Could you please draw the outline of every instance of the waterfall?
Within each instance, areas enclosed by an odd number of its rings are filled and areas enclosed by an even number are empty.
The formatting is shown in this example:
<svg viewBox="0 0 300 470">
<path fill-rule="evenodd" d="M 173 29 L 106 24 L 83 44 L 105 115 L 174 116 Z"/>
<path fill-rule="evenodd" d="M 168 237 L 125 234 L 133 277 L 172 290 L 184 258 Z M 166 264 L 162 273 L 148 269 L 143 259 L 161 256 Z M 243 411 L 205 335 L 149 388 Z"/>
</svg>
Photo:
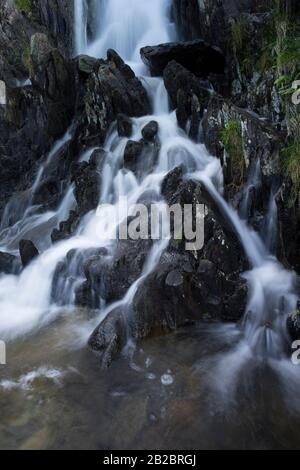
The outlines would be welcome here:
<svg viewBox="0 0 300 470">
<path fill-rule="evenodd" d="M 87 17 L 88 9 L 87 0 L 74 0 L 74 33 L 75 51 L 75 55 L 81 54 L 85 52 L 87 47 Z"/>
<path fill-rule="evenodd" d="M 125 147 L 128 139 L 119 137 L 116 130 L 112 129 L 106 139 L 105 148 L 107 154 L 102 173 L 101 203 L 114 203 L 113 213 L 98 215 L 96 210 L 83 219 L 77 233 L 69 239 L 48 247 L 20 276 L 5 276 L 0 279 L 0 337 L 11 339 L 45 325 L 59 313 L 51 304 L 51 283 L 57 263 L 63 259 L 70 250 L 104 246 L 111 250 L 111 234 L 115 228 L 112 223 L 119 225 L 127 214 L 122 213 L 122 197 L 126 196 L 129 204 L 136 203 L 145 192 L 151 192 L 161 199 L 161 184 L 166 174 L 179 164 L 183 164 L 191 178 L 202 182 L 215 200 L 220 209 L 233 226 L 242 244 L 252 266 L 250 271 L 245 274 L 249 287 L 249 298 L 242 329 L 244 342 L 252 353 L 262 357 L 280 358 L 284 350 L 284 325 L 286 314 L 294 308 L 296 301 L 294 290 L 295 274 L 284 269 L 270 252 L 268 246 L 237 212 L 232 209 L 222 196 L 223 178 L 220 161 L 209 154 L 203 145 L 191 141 L 178 126 L 175 112 L 170 112 L 168 108 L 168 95 L 162 79 L 150 77 L 139 56 L 139 49 L 143 46 L 172 41 L 176 36 L 174 25 L 170 21 L 171 0 L 127 0 L 125 9 L 123 0 L 101 0 L 101 18 L 97 21 L 98 29 L 94 39 L 88 44 L 87 31 L 88 3 L 84 0 L 75 0 L 75 23 L 76 53 L 86 52 L 97 57 L 104 57 L 108 48 L 114 48 L 138 72 L 144 72 L 143 80 L 153 104 L 154 115 L 133 119 L 133 140 L 140 140 L 142 128 L 153 118 L 158 122 L 161 147 L 157 164 L 153 171 L 146 170 L 139 181 L 133 173 L 124 171 L 122 160 Z M 138 286 L 156 266 L 162 253 L 166 247 L 166 243 L 158 242 L 150 253 L 142 274 L 119 304 L 124 305 L 130 303 Z M 246 195 L 247 199 L 250 188 L 257 184 L 259 177 L 257 167 L 249 184 Z M 72 193 L 71 187 L 63 207 L 69 207 Z M 39 185 L 44 169 L 40 169 L 35 186 Z M 101 317 L 109 314 L 115 305 L 107 307 Z M 273 227 L 274 207 L 272 203 L 270 211 Z M 88 152 L 82 159 L 87 159 Z"/>
</svg>

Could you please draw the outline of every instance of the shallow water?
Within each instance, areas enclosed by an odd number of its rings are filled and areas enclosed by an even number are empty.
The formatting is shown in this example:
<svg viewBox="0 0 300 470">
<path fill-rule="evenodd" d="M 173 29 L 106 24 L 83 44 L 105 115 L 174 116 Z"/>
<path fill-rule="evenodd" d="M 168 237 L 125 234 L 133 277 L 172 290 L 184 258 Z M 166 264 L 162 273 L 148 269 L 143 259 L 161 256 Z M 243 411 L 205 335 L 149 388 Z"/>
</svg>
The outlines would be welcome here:
<svg viewBox="0 0 300 470">
<path fill-rule="evenodd" d="M 144 341 L 131 359 L 123 357 L 116 361 L 108 371 L 100 371 L 97 357 L 80 345 L 81 341 L 76 324 L 81 321 L 88 328 L 86 311 L 65 311 L 61 317 L 47 329 L 25 340 L 10 345 L 8 349 L 8 366 L 1 367 L 0 394 L 1 419 L 0 424 L 0 449 L 155 449 L 278 449 L 297 448 L 300 444 L 300 415 L 297 410 L 287 407 L 287 390 L 281 388 L 278 376 L 270 365 L 252 360 L 240 371 L 236 390 L 227 387 L 221 372 L 216 373 L 216 364 L 220 364 L 220 357 L 228 358 L 223 367 L 230 367 L 230 356 L 225 356 L 240 339 L 237 329 L 230 325 L 202 325 L 188 327 L 177 333 Z"/>
</svg>

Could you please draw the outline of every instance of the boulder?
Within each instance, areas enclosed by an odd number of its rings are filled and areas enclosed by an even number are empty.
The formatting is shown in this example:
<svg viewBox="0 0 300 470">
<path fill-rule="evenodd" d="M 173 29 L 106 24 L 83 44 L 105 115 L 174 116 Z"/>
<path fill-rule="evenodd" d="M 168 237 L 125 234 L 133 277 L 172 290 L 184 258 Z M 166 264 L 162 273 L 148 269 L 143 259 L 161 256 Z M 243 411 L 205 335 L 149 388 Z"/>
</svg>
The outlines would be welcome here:
<svg viewBox="0 0 300 470">
<path fill-rule="evenodd" d="M 179 186 L 182 182 L 183 180 L 184 168 L 182 165 L 177 167 L 168 173 L 164 179 L 162 184 L 161 191 L 162 194 L 168 203 L 170 202 L 173 196 L 176 192 L 177 191 Z"/>
<path fill-rule="evenodd" d="M 122 305 L 108 315 L 105 321 L 100 324 L 91 337 L 89 342 L 90 346 L 101 358 L 101 363 L 107 366 L 122 349 L 126 343 L 127 334 L 136 341 L 147 337 L 165 334 L 173 331 L 182 326 L 200 321 L 238 321 L 242 316 L 246 307 L 247 295 L 247 282 L 238 276 L 234 279 L 228 279 L 211 261 L 205 260 L 200 261 L 198 269 L 197 264 L 191 255 L 186 252 L 182 254 L 167 251 L 162 257 L 156 269 L 139 285 L 131 305 Z"/>
<path fill-rule="evenodd" d="M 213 91 L 210 87 L 209 82 L 200 80 L 192 73 L 180 64 L 174 61 L 171 61 L 164 70 L 163 76 L 165 85 L 169 95 L 172 106 L 177 109 L 177 116 L 178 122 L 181 127 L 185 128 L 189 118 L 193 120 L 192 127 L 197 126 L 198 121 L 198 128 L 204 110 L 207 106 L 211 95 Z"/>
<path fill-rule="evenodd" d="M 28 240 L 21 240 L 19 244 L 20 257 L 21 257 L 22 264 L 24 268 L 28 266 L 35 258 L 39 256 L 39 252 L 32 241 Z"/>
<path fill-rule="evenodd" d="M 164 69 L 171 61 L 175 61 L 183 66 L 198 77 L 207 77 L 210 73 L 223 74 L 225 70 L 225 59 L 221 50 L 212 46 L 200 39 L 192 41 L 175 43 L 163 44 L 151 47 L 145 47 L 141 49 L 141 56 L 143 61 L 150 69 L 153 76 L 162 76 Z"/>
<path fill-rule="evenodd" d="M 83 74 L 83 76 L 89 76 L 91 73 L 96 72 L 101 62 L 97 59 L 86 55 L 79 55 L 76 59 L 77 67 L 80 74 Z"/>
<path fill-rule="evenodd" d="M 81 216 L 95 209 L 99 203 L 100 193 L 100 189 L 101 173 L 104 161 L 106 157 L 106 152 L 100 148 L 93 152 L 88 162 L 84 161 L 79 163 L 73 163 L 71 167 L 71 182 L 73 182 L 75 186 L 74 190 L 74 194 L 77 204 L 77 211 Z"/>
<path fill-rule="evenodd" d="M 99 326 L 94 331 L 89 340 L 89 347 L 100 357 L 100 363 L 102 368 L 107 368 L 120 352 L 126 344 L 126 321 L 121 310 L 119 309 L 115 309 L 107 315 L 107 316 Z"/>
<path fill-rule="evenodd" d="M 141 157 L 144 151 L 144 144 L 141 140 L 140 142 L 129 140 L 125 148 L 124 155 L 124 167 L 129 170 L 134 171 L 135 171 L 139 163 Z"/>
<path fill-rule="evenodd" d="M 150 121 L 142 130 L 142 135 L 144 140 L 150 142 L 154 141 L 158 133 L 159 129 L 158 123 L 155 121 Z"/>
<path fill-rule="evenodd" d="M 119 114 L 124 114 L 130 117 L 138 117 L 149 114 L 151 109 L 147 94 L 142 84 L 128 65 L 126 65 L 119 55 L 114 50 L 109 50 L 107 54 L 107 60 L 100 60 L 97 71 L 89 76 L 84 86 L 84 105 L 85 109 L 81 119 L 78 137 L 82 143 L 89 141 L 94 137 L 94 143 L 99 144 L 103 143 L 110 125 L 116 120 Z"/>
<path fill-rule="evenodd" d="M 117 117 L 117 125 L 118 133 L 120 137 L 124 137 L 128 138 L 131 136 L 132 132 L 132 123 L 131 119 L 127 116 L 123 114 L 119 114 Z"/>
</svg>

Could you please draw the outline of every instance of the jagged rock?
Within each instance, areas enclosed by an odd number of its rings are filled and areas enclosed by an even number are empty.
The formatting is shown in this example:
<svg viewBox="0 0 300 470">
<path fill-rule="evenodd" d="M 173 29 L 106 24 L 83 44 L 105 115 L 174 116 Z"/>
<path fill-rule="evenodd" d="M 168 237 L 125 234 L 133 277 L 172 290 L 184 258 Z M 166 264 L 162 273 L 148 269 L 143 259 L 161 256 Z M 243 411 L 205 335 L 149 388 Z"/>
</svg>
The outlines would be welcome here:
<svg viewBox="0 0 300 470">
<path fill-rule="evenodd" d="M 110 313 L 105 321 L 99 325 L 89 340 L 90 347 L 101 357 L 101 363 L 107 366 L 111 361 L 121 350 L 124 345 L 127 334 L 137 341 L 146 337 L 168 333 L 182 326 L 199 321 L 238 321 L 244 313 L 247 296 L 247 286 L 245 281 L 238 276 L 234 279 L 227 279 L 222 272 L 218 271 L 215 265 L 211 262 L 204 260 L 200 262 L 198 272 L 192 256 L 186 252 L 182 254 L 166 252 L 162 257 L 155 271 L 146 278 L 139 286 L 131 305 L 122 306 Z M 126 324 L 122 319 L 126 317 Z M 105 360 L 109 356 L 109 361 Z"/>
<path fill-rule="evenodd" d="M 161 76 L 165 68 L 170 61 L 175 61 L 199 77 L 206 77 L 211 73 L 223 74 L 225 69 L 225 60 L 223 54 L 220 49 L 211 46 L 204 41 L 199 39 L 194 41 L 186 42 L 162 44 L 157 46 L 149 47 L 145 47 L 141 49 L 141 56 L 144 63 L 150 68 L 152 75 L 157 76 Z"/>
<path fill-rule="evenodd" d="M 100 357 L 100 361 L 102 368 L 107 368 L 113 360 L 126 344 L 126 322 L 121 311 L 118 309 L 111 311 L 100 325 L 94 331 L 89 340 L 89 347 Z"/>
<path fill-rule="evenodd" d="M 293 312 L 288 316 L 287 323 L 287 329 L 289 333 L 291 338 L 293 341 L 300 340 L 300 303 L 298 300 L 297 306 L 294 312 Z"/>
<path fill-rule="evenodd" d="M 25 267 L 29 265 L 35 258 L 39 256 L 39 252 L 32 241 L 28 240 L 21 240 L 19 243 L 19 247 L 20 255 L 23 267 Z"/>
<path fill-rule="evenodd" d="M 176 192 L 177 191 L 179 186 L 182 182 L 184 172 L 184 168 L 182 165 L 177 167 L 173 170 L 168 173 L 164 179 L 162 184 L 161 191 L 162 194 L 168 203 L 170 202 L 173 196 Z"/>
<path fill-rule="evenodd" d="M 79 55 L 76 59 L 78 71 L 82 74 L 88 77 L 91 73 L 96 72 L 100 64 L 100 61 L 96 58 L 85 55 Z"/>
<path fill-rule="evenodd" d="M 65 221 L 60 222 L 59 227 L 58 229 L 54 229 L 51 235 L 51 238 L 53 243 L 64 240 L 74 234 L 78 227 L 79 227 L 80 221 L 80 215 L 78 211 L 71 210 L 68 219 Z"/>
<path fill-rule="evenodd" d="M 74 193 L 78 208 L 79 213 L 83 215 L 92 210 L 96 209 L 99 202 L 100 194 L 100 179 L 101 169 L 106 153 L 101 149 L 99 149 L 94 151 L 90 158 L 89 162 L 83 162 L 72 166 L 72 180 L 75 185 Z"/>
<path fill-rule="evenodd" d="M 15 256 L 8 253 L 6 253 L 0 252 L 0 274 L 7 274 L 7 275 L 16 273 L 18 265 L 18 260 Z"/>
<path fill-rule="evenodd" d="M 86 83 L 84 100 L 85 110 L 80 127 L 81 131 L 79 137 L 83 143 L 92 136 L 97 138 L 99 144 L 103 143 L 110 125 L 114 122 L 119 114 L 125 114 L 130 117 L 139 117 L 150 113 L 150 105 L 147 94 L 141 83 L 129 66 L 125 64 L 118 54 L 114 50 L 109 50 L 107 54 L 107 61 L 101 60 L 100 65 L 96 73 L 91 74 Z"/>
<path fill-rule="evenodd" d="M 151 240 L 143 240 L 135 241 L 129 240 L 119 241 L 117 249 L 112 259 L 101 260 L 89 266 L 86 275 L 88 280 L 94 287 L 98 286 L 101 297 L 108 302 L 112 302 L 121 299 L 126 293 L 132 284 L 138 279 L 142 272 L 146 258 L 152 244 Z"/>
<path fill-rule="evenodd" d="M 144 140 L 147 141 L 151 142 L 154 140 L 158 133 L 159 129 L 158 123 L 155 121 L 150 121 L 142 130 L 142 135 Z"/>
<path fill-rule="evenodd" d="M 171 61 L 165 69 L 163 75 L 166 88 L 170 97 L 171 102 L 174 108 L 177 108 L 177 116 L 178 122 L 181 127 L 185 128 L 187 122 L 189 117 L 193 117 L 193 121 L 198 120 L 199 122 L 204 110 L 207 106 L 212 90 L 209 89 L 209 83 L 207 82 L 201 81 L 193 74 L 181 65 L 174 61 Z"/>
<path fill-rule="evenodd" d="M 127 116 L 123 114 L 119 114 L 117 117 L 117 123 L 118 133 L 120 137 L 125 137 L 129 138 L 131 136 L 132 132 L 132 123 L 131 119 Z"/>
</svg>

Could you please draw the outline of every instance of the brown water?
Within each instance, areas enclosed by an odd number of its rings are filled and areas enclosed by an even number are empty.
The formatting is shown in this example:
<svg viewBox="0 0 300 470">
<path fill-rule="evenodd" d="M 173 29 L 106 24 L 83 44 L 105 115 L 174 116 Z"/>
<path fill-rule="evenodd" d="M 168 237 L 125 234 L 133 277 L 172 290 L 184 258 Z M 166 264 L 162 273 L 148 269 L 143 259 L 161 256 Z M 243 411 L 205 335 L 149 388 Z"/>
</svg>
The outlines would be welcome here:
<svg viewBox="0 0 300 470">
<path fill-rule="evenodd" d="M 231 371 L 232 356 L 227 354 L 239 340 L 239 334 L 233 326 L 201 325 L 189 327 L 169 336 L 147 340 L 140 345 L 131 359 L 123 357 L 116 361 L 109 370 L 101 371 L 96 357 L 84 347 L 79 347 L 78 324 L 83 329 L 86 312 L 67 312 L 56 322 L 30 338 L 8 346 L 7 357 L 8 365 L 0 368 L 1 377 L 0 398 L 1 415 L 0 424 L 0 445 L 1 449 L 171 449 L 282 449 L 300 447 L 300 414 L 290 404 L 289 394 L 297 394 L 298 390 L 284 389 L 278 375 L 267 365 L 248 361 L 238 372 L 234 387 L 221 377 L 216 383 L 216 365 L 220 363 Z M 30 380 L 29 372 L 51 370 L 52 378 L 40 377 Z M 63 374 L 57 377 L 53 370 L 59 371 Z M 2 380 L 10 380 L 9 385 Z"/>
</svg>

